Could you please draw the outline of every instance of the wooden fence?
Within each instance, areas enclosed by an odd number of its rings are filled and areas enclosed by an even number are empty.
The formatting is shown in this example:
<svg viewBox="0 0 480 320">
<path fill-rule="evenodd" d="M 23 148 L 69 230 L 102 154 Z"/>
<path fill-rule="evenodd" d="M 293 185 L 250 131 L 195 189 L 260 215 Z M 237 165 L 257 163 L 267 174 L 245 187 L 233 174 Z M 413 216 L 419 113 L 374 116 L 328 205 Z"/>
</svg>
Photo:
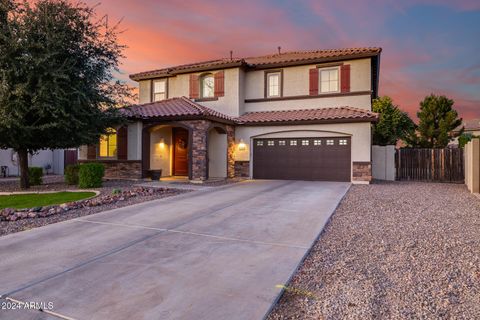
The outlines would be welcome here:
<svg viewBox="0 0 480 320">
<path fill-rule="evenodd" d="M 460 183 L 464 183 L 464 156 L 463 149 L 429 149 L 405 148 L 396 150 L 395 160 L 396 164 L 396 180 L 403 180 L 431 181 Z"/>
</svg>

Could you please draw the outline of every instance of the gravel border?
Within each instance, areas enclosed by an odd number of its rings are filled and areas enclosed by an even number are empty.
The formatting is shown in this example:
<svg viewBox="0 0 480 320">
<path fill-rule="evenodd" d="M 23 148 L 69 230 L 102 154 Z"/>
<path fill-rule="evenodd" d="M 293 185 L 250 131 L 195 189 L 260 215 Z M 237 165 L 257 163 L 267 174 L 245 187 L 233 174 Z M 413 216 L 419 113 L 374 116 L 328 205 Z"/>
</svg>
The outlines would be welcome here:
<svg viewBox="0 0 480 320">
<path fill-rule="evenodd" d="M 368 185 L 354 185 L 343 200 L 309 254 L 286 288 L 283 295 L 268 317 L 269 320 L 278 319 L 480 319 L 480 199 L 469 193 L 464 185 L 431 183 L 394 182 Z"/>
<path fill-rule="evenodd" d="M 12 221 L 0 221 L 0 236 L 2 236 L 43 226 L 50 224 L 85 216 L 113 209 L 140 203 L 173 196 L 193 191 L 194 190 L 180 189 L 162 186 L 162 192 L 157 192 L 150 195 L 132 197 L 125 200 L 93 207 L 84 207 L 45 217 L 29 218 Z M 139 181 L 119 180 L 106 180 L 101 188 L 92 189 L 101 193 L 99 196 L 111 195 L 113 191 L 117 189 L 126 190 L 133 189 Z M 56 177 L 48 181 L 46 185 L 38 186 L 29 190 L 34 192 L 39 191 L 56 191 L 68 189 L 78 189 L 73 186 L 68 186 L 64 184 L 62 179 Z M 0 185 L 3 186 L 3 190 L 10 191 L 5 185 L 12 185 L 1 180 Z"/>
</svg>

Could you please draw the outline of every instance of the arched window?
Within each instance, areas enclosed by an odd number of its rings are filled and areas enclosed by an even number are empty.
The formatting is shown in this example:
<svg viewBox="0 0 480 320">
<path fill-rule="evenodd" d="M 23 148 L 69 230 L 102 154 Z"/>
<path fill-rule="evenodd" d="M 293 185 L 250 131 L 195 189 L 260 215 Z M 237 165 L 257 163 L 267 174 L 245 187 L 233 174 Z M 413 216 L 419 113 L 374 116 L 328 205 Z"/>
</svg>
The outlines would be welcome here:
<svg viewBox="0 0 480 320">
<path fill-rule="evenodd" d="M 208 74 L 202 75 L 200 79 L 200 89 L 201 97 L 204 98 L 210 98 L 214 97 L 214 78 L 213 74 L 209 73 Z"/>
<path fill-rule="evenodd" d="M 107 134 L 101 135 L 99 143 L 99 157 L 111 158 L 116 157 L 117 153 L 117 131 L 114 129 L 108 129 Z"/>
</svg>

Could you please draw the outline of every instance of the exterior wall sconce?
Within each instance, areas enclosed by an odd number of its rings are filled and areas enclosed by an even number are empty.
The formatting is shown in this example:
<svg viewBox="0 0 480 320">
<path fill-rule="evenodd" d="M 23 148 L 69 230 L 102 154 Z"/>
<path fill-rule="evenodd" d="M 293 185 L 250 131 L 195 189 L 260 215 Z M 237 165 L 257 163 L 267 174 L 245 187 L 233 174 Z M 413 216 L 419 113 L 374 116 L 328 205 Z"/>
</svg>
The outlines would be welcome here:
<svg viewBox="0 0 480 320">
<path fill-rule="evenodd" d="M 165 145 L 165 141 L 164 138 L 160 138 L 159 144 L 158 144 L 161 149 L 163 149 Z"/>
<path fill-rule="evenodd" d="M 243 139 L 240 139 L 240 141 L 238 145 L 238 149 L 241 151 L 247 150 L 246 149 L 246 145 Z"/>
</svg>

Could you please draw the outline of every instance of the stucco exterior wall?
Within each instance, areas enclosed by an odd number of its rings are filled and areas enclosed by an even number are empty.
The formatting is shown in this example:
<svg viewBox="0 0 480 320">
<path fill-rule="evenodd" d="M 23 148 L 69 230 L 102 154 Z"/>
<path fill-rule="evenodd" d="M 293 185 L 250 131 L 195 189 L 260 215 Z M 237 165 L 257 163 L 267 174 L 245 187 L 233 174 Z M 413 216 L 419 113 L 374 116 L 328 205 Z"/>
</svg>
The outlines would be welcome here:
<svg viewBox="0 0 480 320">
<path fill-rule="evenodd" d="M 240 86 L 241 70 L 237 68 L 224 69 L 225 93 L 223 97 L 218 97 L 218 100 L 199 102 L 203 105 L 228 115 L 233 116 L 239 116 L 240 104 Z M 168 93 L 169 98 L 185 96 L 189 97 L 190 74 L 182 74 L 169 78 L 169 84 Z M 208 72 L 215 73 L 222 70 L 214 70 Z M 203 73 L 193 73 L 200 76 Z"/>
<path fill-rule="evenodd" d="M 270 101 L 266 101 L 250 103 L 245 103 L 245 112 L 269 111 L 284 110 L 314 109 L 317 108 L 327 108 L 345 106 L 371 110 L 371 96 L 367 93 L 367 95 L 353 96 L 324 97 L 313 99 L 300 99 L 292 100 Z"/>
<path fill-rule="evenodd" d="M 155 128 L 151 131 L 150 142 L 150 169 L 162 169 L 162 176 L 170 176 L 172 167 L 171 161 L 172 147 L 172 129 L 169 125 L 168 127 L 163 126 Z M 163 137 L 165 143 L 161 144 L 160 142 Z"/>
<path fill-rule="evenodd" d="M 259 137 L 272 138 L 277 138 L 284 137 L 288 138 L 299 137 L 328 137 L 351 136 L 352 150 L 352 162 L 371 162 L 371 127 L 370 123 L 341 123 L 339 124 L 325 124 L 303 125 L 277 126 L 238 126 L 236 129 L 236 138 L 237 144 L 242 138 L 246 145 L 246 149 L 242 151 L 237 149 L 235 152 L 235 161 L 252 161 L 252 156 L 251 147 L 253 138 Z"/>
<path fill-rule="evenodd" d="M 227 177 L 227 134 L 218 133 L 215 129 L 211 129 L 208 134 L 208 156 L 209 174 L 209 178 L 222 178 Z"/>
<path fill-rule="evenodd" d="M 42 150 L 28 157 L 28 164 L 31 168 L 32 166 L 44 168 L 46 165 L 50 165 L 51 167 L 48 172 L 50 174 L 52 173 L 62 175 L 64 172 L 64 149 L 56 149 L 54 150 Z M 20 173 L 19 167 L 18 158 L 17 154 L 11 149 L 0 149 L 0 166 L 8 166 L 8 174 L 11 176 L 18 176 Z M 44 173 L 46 173 L 45 168 Z"/>
<path fill-rule="evenodd" d="M 294 96 L 309 95 L 309 69 L 315 68 L 318 65 L 314 64 L 312 65 L 296 66 L 283 68 L 283 97 Z M 361 59 L 344 61 L 344 64 L 349 64 L 351 69 L 350 74 L 350 88 L 351 92 L 360 91 L 366 91 L 371 90 L 371 60 L 369 59 Z M 246 88 L 245 93 L 246 99 L 259 99 L 264 98 L 264 76 L 265 70 L 260 70 L 256 71 L 250 71 L 246 73 L 246 80 L 245 78 Z"/>
<path fill-rule="evenodd" d="M 142 148 L 141 142 L 142 136 L 142 131 L 143 125 L 141 121 L 128 124 L 128 160 L 141 160 L 142 152 L 141 148 Z"/>
</svg>

